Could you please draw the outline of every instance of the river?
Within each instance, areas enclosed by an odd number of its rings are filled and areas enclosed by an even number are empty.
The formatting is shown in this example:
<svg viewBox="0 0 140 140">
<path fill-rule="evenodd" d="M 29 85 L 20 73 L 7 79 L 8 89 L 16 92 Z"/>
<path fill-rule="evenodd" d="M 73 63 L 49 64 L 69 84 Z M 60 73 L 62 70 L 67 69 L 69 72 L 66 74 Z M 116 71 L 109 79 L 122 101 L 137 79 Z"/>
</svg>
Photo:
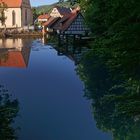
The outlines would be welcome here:
<svg viewBox="0 0 140 140">
<path fill-rule="evenodd" d="M 80 79 L 76 71 L 77 64 L 81 53 L 61 53 L 61 51 L 57 49 L 57 46 L 50 44 L 44 44 L 42 39 L 6 39 L 4 40 L 0 39 L 0 84 L 5 86 L 5 88 L 9 90 L 9 94 L 12 94 L 12 98 L 17 99 L 19 103 L 19 111 L 17 116 L 13 125 L 13 129 L 18 126 L 21 129 L 16 130 L 15 134 L 19 140 L 112 140 L 111 134 L 103 132 L 96 127 L 96 123 L 92 111 L 91 102 L 84 95 L 84 83 Z"/>
</svg>

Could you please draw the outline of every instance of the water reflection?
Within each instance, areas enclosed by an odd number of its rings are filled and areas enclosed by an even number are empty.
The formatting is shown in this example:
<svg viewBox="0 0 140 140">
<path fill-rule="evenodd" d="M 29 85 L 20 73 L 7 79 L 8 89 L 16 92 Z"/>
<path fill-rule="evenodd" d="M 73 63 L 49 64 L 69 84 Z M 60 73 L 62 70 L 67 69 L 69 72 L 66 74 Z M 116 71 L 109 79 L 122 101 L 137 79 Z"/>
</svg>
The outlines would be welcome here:
<svg viewBox="0 0 140 140">
<path fill-rule="evenodd" d="M 100 132 L 95 126 L 94 121 L 91 116 L 90 111 L 89 102 L 85 100 L 82 96 L 83 90 L 83 85 L 76 74 L 73 63 L 67 59 L 63 59 L 62 55 L 66 56 L 75 62 L 75 64 L 78 64 L 81 56 L 88 50 L 85 44 L 85 47 L 79 45 L 68 43 L 70 44 L 59 44 L 56 39 L 51 41 L 54 43 L 47 42 L 47 45 L 42 45 L 40 40 L 36 40 L 32 42 L 31 40 L 19 40 L 19 44 L 14 42 L 18 42 L 18 40 L 13 41 L 13 44 L 8 46 L 8 42 L 12 42 L 10 39 L 8 40 L 3 40 L 1 48 L 6 50 L 6 54 L 9 51 L 16 50 L 23 55 L 22 50 L 24 46 L 29 47 L 31 43 L 32 45 L 31 61 L 27 71 L 16 69 L 12 70 L 5 68 L 6 69 L 0 69 L 0 73 L 4 70 L 6 71 L 6 74 L 1 73 L 1 78 L 1 82 L 6 83 L 10 88 L 14 90 L 15 95 L 14 96 L 18 98 L 21 106 L 20 113 L 22 117 L 16 122 L 20 125 L 21 129 L 19 136 L 21 140 L 31 139 L 36 140 L 40 139 L 59 140 L 88 140 L 96 138 L 96 140 L 110 140 L 111 136 L 105 133 Z M 51 49 L 53 45 L 55 49 Z M 3 59 L 7 60 L 7 56 Z M 21 79 L 21 76 L 25 78 Z"/>
<path fill-rule="evenodd" d="M 113 135 L 114 140 L 139 140 L 140 138 L 140 89 L 139 91 L 140 80 L 133 77 L 130 78 L 130 74 L 126 71 L 122 71 L 124 70 L 121 64 L 119 67 L 110 67 L 112 66 L 106 64 L 106 61 L 107 57 L 101 57 L 94 53 L 94 52 L 90 52 L 86 54 L 78 68 L 78 72 L 85 84 L 85 96 L 92 100 L 92 106 L 94 118 L 96 122 L 97 127 L 103 131 L 107 132 L 111 132 Z"/>
<path fill-rule="evenodd" d="M 65 56 L 69 58 L 70 60 L 74 61 L 75 65 L 79 64 L 80 61 L 82 56 L 87 52 L 90 48 L 88 44 L 88 42 L 84 42 L 84 43 L 80 41 L 80 42 L 73 39 L 73 37 L 61 38 L 61 40 L 58 36 L 54 36 L 48 35 L 47 36 L 42 38 L 42 41 L 44 45 L 47 44 L 45 45 L 49 44 L 57 51 L 57 55 L 60 56 Z"/>
<path fill-rule="evenodd" d="M 54 48 L 57 50 L 58 56 L 64 55 L 74 61 L 76 65 L 79 64 L 77 71 L 81 78 L 85 83 L 85 96 L 91 100 L 92 100 L 92 107 L 94 119 L 96 120 L 96 124 L 99 129 L 103 131 L 112 133 L 114 140 L 140 140 L 140 87 L 139 89 L 140 82 L 139 78 L 139 73 L 136 73 L 130 78 L 131 73 L 129 73 L 129 70 L 123 71 L 124 69 L 123 67 L 119 67 L 115 68 L 106 65 L 106 61 L 107 57 L 101 57 L 91 51 L 88 51 L 89 49 L 87 45 L 72 43 L 69 41 L 65 42 L 65 40 L 61 41 L 58 41 Z M 85 56 L 85 52 L 87 52 Z M 82 61 L 80 61 L 81 59 L 82 57 Z"/>
<path fill-rule="evenodd" d="M 7 89 L 5 89 L 5 87 L 1 85 L 0 86 L 0 140 L 13 140 L 17 139 L 16 133 L 16 129 L 13 127 L 12 126 L 14 119 L 17 115 L 19 108 L 18 101 L 16 100 L 12 100 Z"/>
<path fill-rule="evenodd" d="M 31 40 L 15 39 L 0 39 L 0 67 L 11 67 L 22 68 L 26 68 L 28 65 L 30 53 L 31 48 L 29 44 L 30 43 L 31 43 Z M 28 46 L 25 45 L 27 45 L 28 43 Z"/>
</svg>

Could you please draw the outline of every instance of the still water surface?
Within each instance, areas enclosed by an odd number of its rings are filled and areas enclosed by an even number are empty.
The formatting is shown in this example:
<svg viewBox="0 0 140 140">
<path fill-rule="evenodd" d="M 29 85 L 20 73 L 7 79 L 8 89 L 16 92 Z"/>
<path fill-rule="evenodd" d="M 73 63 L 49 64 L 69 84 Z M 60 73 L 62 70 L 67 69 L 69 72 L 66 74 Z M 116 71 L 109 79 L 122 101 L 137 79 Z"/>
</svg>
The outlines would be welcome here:
<svg viewBox="0 0 140 140">
<path fill-rule="evenodd" d="M 17 130 L 17 135 L 20 140 L 112 140 L 112 134 L 104 133 L 96 127 L 96 123 L 92 114 L 92 111 L 90 101 L 84 97 L 84 87 L 83 83 L 80 79 L 75 70 L 76 66 L 74 61 L 72 61 L 76 59 L 73 56 L 60 54 L 58 50 L 54 49 L 52 45 L 44 45 L 41 39 L 36 39 L 32 40 L 26 39 L 9 39 L 5 40 L 0 40 L 0 56 L 5 56 L 0 58 L 0 84 L 4 85 L 9 91 L 12 95 L 12 97 L 16 98 L 19 102 L 20 110 L 16 119 L 15 122 L 16 127 L 20 127 L 20 130 Z"/>
</svg>

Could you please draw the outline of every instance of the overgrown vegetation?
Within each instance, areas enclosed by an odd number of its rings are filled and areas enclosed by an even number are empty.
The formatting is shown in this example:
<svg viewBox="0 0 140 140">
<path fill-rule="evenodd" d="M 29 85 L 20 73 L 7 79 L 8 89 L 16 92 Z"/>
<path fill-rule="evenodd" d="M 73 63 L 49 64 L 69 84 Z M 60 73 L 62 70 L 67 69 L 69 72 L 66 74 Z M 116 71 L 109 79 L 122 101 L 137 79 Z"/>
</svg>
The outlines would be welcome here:
<svg viewBox="0 0 140 140">
<path fill-rule="evenodd" d="M 81 0 L 81 4 L 87 20 L 92 31 L 92 36 L 94 36 L 95 40 L 91 45 L 92 49 L 84 56 L 78 69 L 79 74 L 85 83 L 85 93 L 87 97 L 93 100 L 93 104 L 92 102 L 94 116 L 96 120 L 98 128 L 99 128 L 105 131 L 111 131 L 113 134 L 115 140 L 139 140 L 140 138 L 140 78 L 140 71 L 139 73 L 140 65 L 140 5 L 140 1 L 134 0 L 86 0 L 88 1 Z"/>
</svg>

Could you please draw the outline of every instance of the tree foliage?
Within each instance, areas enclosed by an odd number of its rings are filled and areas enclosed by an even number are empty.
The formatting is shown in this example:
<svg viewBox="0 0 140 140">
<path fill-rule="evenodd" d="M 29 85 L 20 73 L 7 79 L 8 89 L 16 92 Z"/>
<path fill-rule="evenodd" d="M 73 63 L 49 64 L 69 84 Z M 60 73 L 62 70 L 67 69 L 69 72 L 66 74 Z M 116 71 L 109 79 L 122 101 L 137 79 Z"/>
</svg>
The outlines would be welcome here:
<svg viewBox="0 0 140 140">
<path fill-rule="evenodd" d="M 0 1 L 0 21 L 3 25 L 4 24 L 6 19 L 5 12 L 7 8 L 7 5 L 1 0 Z"/>
<path fill-rule="evenodd" d="M 84 56 L 78 69 L 79 74 L 85 83 L 85 93 L 87 97 L 93 100 L 93 107 L 94 117 L 97 123 L 97 127 L 105 131 L 111 131 L 113 134 L 115 140 L 138 140 L 140 137 L 139 133 L 140 127 L 140 75 L 139 71 L 140 67 L 140 10 L 140 1 L 136 0 L 85 0 L 87 1 L 82 0 L 81 3 L 83 10 L 92 32 L 92 36 L 94 36 L 95 40 L 91 45 L 92 49 Z"/>
</svg>

